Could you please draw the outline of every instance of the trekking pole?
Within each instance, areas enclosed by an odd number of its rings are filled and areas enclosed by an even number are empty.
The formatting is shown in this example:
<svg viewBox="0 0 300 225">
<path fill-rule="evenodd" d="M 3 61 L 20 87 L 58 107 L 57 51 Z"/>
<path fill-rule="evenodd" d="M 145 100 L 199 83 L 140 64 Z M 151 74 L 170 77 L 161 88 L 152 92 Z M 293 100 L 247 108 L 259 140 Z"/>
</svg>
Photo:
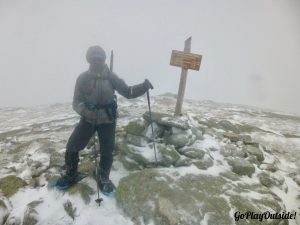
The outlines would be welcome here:
<svg viewBox="0 0 300 225">
<path fill-rule="evenodd" d="M 156 154 L 156 149 L 155 142 L 154 133 L 152 121 L 152 117 L 150 103 L 149 90 L 147 90 L 147 96 L 149 111 L 150 118 L 150 122 L 152 133 L 153 145 L 154 149 L 154 153 L 155 157 L 156 167 L 158 166 Z"/>
<path fill-rule="evenodd" d="M 97 185 L 97 192 L 98 198 L 94 201 L 99 204 L 97 205 L 100 206 L 101 201 L 103 201 L 102 197 L 101 199 L 100 196 L 100 190 L 98 180 L 98 174 L 97 157 L 96 140 L 96 132 L 95 132 L 93 136 L 93 148 L 95 160 L 95 172 L 96 180 L 95 178 Z M 96 121 L 93 125 L 93 130 L 96 131 L 95 127 L 96 127 Z"/>
</svg>

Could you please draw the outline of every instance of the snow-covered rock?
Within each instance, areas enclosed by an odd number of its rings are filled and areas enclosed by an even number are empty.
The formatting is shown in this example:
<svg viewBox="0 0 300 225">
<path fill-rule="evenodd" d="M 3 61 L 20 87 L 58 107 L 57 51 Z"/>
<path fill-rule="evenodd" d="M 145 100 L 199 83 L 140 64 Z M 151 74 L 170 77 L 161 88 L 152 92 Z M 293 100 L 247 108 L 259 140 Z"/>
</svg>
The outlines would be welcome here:
<svg viewBox="0 0 300 225">
<path fill-rule="evenodd" d="M 264 161 L 264 156 L 263 152 L 258 148 L 253 146 L 246 145 L 248 146 L 245 146 L 245 151 L 249 154 L 255 156 L 258 161 L 260 162 Z"/>
<path fill-rule="evenodd" d="M 203 174 L 194 167 L 189 167 L 189 172 L 182 168 L 177 171 L 167 170 L 159 171 L 152 169 L 148 169 L 132 174 L 127 177 L 121 179 L 117 192 L 117 200 L 124 210 L 138 224 L 147 224 L 151 223 L 158 224 L 170 224 L 197 225 L 205 222 L 212 225 L 219 224 L 234 224 L 234 219 L 231 214 L 232 210 L 237 211 L 251 211 L 267 209 L 277 212 L 285 209 L 281 201 L 268 189 L 261 185 L 249 183 L 243 183 L 236 185 L 227 181 L 224 177 Z M 250 194 L 256 192 L 259 198 Z"/>
<path fill-rule="evenodd" d="M 244 159 L 238 158 L 233 158 L 235 159 L 231 159 L 229 163 L 232 167 L 232 171 L 240 175 L 246 175 L 251 177 L 254 172 L 255 172 L 255 168 L 253 164 L 252 164 L 248 161 Z"/>
<path fill-rule="evenodd" d="M 36 209 L 36 207 L 42 203 L 43 201 L 44 200 L 40 200 L 36 201 L 33 201 L 28 204 L 24 213 L 23 222 L 22 224 L 25 225 L 34 225 L 38 223 L 39 219 L 39 215 Z"/>
</svg>

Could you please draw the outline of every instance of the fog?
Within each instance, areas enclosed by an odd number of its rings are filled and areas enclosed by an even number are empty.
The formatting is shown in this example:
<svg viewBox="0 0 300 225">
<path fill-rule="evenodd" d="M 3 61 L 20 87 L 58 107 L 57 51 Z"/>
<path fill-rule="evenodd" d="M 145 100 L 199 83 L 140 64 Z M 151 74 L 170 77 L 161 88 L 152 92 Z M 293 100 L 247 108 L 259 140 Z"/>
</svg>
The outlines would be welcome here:
<svg viewBox="0 0 300 225">
<path fill-rule="evenodd" d="M 172 49 L 183 50 L 185 39 L 192 35 L 192 52 L 203 55 L 200 71 L 189 70 L 185 95 L 186 98 L 250 105 L 283 111 L 300 113 L 300 88 L 300 0 L 253 0 L 249 1 L 231 0 L 226 1 L 208 0 L 195 0 L 183 1 L 179 0 L 125 1 L 91 0 L 87 1 L 71 0 L 54 0 L 50 1 L 40 0 L 0 0 L 0 106 L 26 106 L 68 102 L 72 101 L 76 77 L 88 68 L 85 56 L 87 48 L 92 45 L 101 45 L 106 51 L 108 56 L 113 48 L 115 54 L 114 71 L 130 85 L 143 82 L 146 77 L 153 83 L 155 89 L 150 93 L 155 95 L 167 92 L 177 93 L 181 69 L 169 65 Z"/>
</svg>

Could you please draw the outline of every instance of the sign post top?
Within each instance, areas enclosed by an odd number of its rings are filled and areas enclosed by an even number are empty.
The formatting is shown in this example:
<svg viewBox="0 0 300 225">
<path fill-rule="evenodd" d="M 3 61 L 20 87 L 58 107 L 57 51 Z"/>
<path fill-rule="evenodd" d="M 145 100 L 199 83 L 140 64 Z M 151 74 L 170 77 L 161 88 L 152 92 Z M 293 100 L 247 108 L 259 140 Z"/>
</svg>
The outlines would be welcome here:
<svg viewBox="0 0 300 225">
<path fill-rule="evenodd" d="M 184 52 L 191 52 L 191 43 L 192 37 L 189 37 L 189 38 L 185 40 Z"/>
</svg>

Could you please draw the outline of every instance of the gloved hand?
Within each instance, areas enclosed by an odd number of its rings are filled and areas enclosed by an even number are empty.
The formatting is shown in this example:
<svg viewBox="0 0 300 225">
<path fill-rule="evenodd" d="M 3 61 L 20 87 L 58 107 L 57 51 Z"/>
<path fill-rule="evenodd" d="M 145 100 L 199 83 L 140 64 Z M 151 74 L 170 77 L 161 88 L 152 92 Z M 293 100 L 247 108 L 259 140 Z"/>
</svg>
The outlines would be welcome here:
<svg viewBox="0 0 300 225">
<path fill-rule="evenodd" d="M 97 105 L 93 104 L 86 104 L 86 106 L 88 109 L 89 110 L 96 110 L 97 109 Z"/>
<path fill-rule="evenodd" d="M 143 85 L 146 90 L 153 89 L 154 87 L 153 86 L 148 79 L 145 79 L 144 83 L 143 81 Z"/>
</svg>

